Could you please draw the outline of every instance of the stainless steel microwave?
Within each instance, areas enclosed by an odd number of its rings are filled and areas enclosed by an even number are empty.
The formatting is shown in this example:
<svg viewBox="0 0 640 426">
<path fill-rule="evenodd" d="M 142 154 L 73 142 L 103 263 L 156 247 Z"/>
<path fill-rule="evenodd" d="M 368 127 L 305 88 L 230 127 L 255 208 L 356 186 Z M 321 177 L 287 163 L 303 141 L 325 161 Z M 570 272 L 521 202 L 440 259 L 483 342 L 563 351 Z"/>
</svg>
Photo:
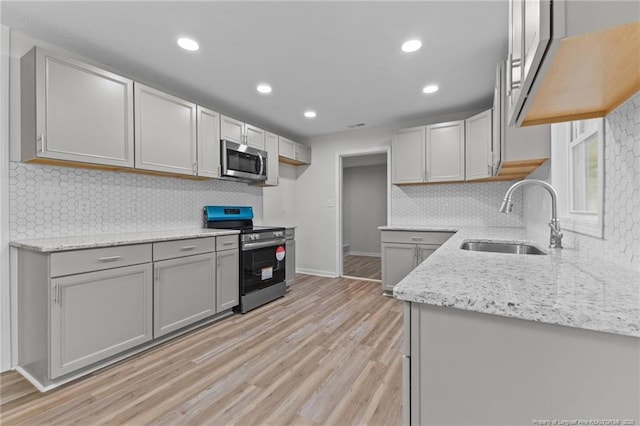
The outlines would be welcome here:
<svg viewBox="0 0 640 426">
<path fill-rule="evenodd" d="M 239 144 L 228 140 L 221 140 L 221 171 L 222 176 L 233 178 L 246 181 L 265 181 L 267 177 L 267 152 L 262 150 L 256 149 L 243 144 Z"/>
</svg>

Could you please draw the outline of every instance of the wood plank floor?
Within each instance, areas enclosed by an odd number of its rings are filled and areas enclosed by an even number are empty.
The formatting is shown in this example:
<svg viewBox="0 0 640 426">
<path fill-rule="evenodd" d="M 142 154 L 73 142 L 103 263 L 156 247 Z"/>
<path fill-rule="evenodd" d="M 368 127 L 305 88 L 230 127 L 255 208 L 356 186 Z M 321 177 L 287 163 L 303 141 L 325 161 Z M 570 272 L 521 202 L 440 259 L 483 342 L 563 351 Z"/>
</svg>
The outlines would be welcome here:
<svg viewBox="0 0 640 426">
<path fill-rule="evenodd" d="M 367 279 L 381 280 L 381 257 L 349 255 L 345 255 L 343 258 L 343 275 L 347 276 L 364 278 Z"/>
<path fill-rule="evenodd" d="M 0 421 L 2 425 L 31 424 L 156 424 L 259 425 L 263 424 L 338 425 L 356 424 L 389 425 L 401 424 L 401 376 L 402 302 L 381 295 L 379 284 L 374 282 L 298 275 L 287 296 L 244 315 L 234 315 L 45 394 L 40 393 L 16 372 L 0 374 Z"/>
</svg>

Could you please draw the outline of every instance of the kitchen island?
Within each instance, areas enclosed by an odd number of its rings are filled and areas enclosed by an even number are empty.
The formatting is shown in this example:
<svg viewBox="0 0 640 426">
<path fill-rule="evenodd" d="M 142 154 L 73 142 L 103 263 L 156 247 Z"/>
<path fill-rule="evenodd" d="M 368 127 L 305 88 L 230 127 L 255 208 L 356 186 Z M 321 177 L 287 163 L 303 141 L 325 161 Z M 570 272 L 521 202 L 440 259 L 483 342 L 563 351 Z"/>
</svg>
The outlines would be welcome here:
<svg viewBox="0 0 640 426">
<path fill-rule="evenodd" d="M 640 273 L 597 259 L 586 257 L 570 247 L 559 250 L 548 249 L 544 237 L 519 228 L 480 228 L 459 228 L 456 233 L 394 288 L 394 297 L 405 301 L 404 388 L 404 408 L 405 424 L 544 424 L 545 420 L 594 421 L 640 421 Z M 542 249 L 547 255 L 521 255 L 464 250 L 460 248 L 464 242 L 485 240 L 527 243 Z M 382 230 L 455 231 L 449 227 L 383 227 Z"/>
</svg>

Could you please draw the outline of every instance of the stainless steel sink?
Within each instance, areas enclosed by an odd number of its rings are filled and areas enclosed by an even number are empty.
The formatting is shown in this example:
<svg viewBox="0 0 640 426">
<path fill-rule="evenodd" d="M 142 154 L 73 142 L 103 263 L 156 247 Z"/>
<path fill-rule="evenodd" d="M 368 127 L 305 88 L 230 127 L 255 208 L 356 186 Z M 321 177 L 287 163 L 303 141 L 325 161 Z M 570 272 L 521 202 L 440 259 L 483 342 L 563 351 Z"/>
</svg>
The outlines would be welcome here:
<svg viewBox="0 0 640 426">
<path fill-rule="evenodd" d="M 465 250 L 491 252 L 497 253 L 518 254 L 546 255 L 548 254 L 534 246 L 522 243 L 491 242 L 485 241 L 467 241 L 462 244 L 460 248 Z"/>
</svg>

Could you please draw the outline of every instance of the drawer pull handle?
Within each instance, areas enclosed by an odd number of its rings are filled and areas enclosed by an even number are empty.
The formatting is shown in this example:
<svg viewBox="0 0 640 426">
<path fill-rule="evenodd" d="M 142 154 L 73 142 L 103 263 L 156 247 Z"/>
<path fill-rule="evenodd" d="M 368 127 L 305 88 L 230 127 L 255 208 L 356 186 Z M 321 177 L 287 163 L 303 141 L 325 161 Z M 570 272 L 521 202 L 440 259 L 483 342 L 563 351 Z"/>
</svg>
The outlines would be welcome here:
<svg viewBox="0 0 640 426">
<path fill-rule="evenodd" d="M 423 239 L 423 237 L 411 237 L 411 240 L 414 241 L 422 241 Z"/>
<path fill-rule="evenodd" d="M 180 251 L 189 251 L 194 249 L 198 246 L 194 245 L 190 245 L 192 246 L 185 246 L 181 247 Z"/>
<path fill-rule="evenodd" d="M 123 257 L 121 256 L 109 256 L 111 257 L 106 257 L 98 258 L 98 261 L 101 262 L 111 262 L 119 260 Z"/>
<path fill-rule="evenodd" d="M 229 246 L 234 244 L 234 242 L 232 241 L 228 242 L 224 242 L 223 245 L 224 246 Z"/>
</svg>

